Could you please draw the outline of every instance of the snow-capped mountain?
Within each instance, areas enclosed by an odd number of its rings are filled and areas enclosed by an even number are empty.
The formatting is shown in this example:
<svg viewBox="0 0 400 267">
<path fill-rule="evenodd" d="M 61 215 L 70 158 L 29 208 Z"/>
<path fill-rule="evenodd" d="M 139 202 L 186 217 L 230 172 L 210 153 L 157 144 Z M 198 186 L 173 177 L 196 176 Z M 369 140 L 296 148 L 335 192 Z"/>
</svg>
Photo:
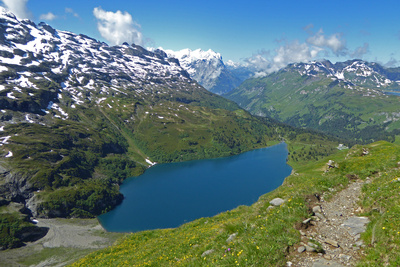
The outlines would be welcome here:
<svg viewBox="0 0 400 267">
<path fill-rule="evenodd" d="M 242 122 L 242 114 L 237 114 L 238 105 L 208 91 L 191 78 L 188 72 L 181 67 L 177 59 L 168 57 L 166 53 L 160 50 L 149 51 L 140 46 L 126 44 L 111 46 L 84 35 L 54 29 L 45 23 L 36 24 L 29 20 L 19 20 L 4 8 L 0 8 L 0 206 L 15 202 L 23 203 L 36 217 L 83 217 L 99 215 L 117 205 L 123 198 L 117 187 L 125 178 L 138 175 L 155 162 L 170 162 L 230 155 L 264 145 L 267 139 L 263 131 L 249 130 Z M 259 124 L 257 119 L 250 117 L 250 123 Z M 231 127 L 236 132 L 225 130 Z"/>
<path fill-rule="evenodd" d="M 221 73 L 222 69 L 225 67 L 220 54 L 213 51 L 212 50 L 204 51 L 200 49 L 194 50 L 184 49 L 179 51 L 165 50 L 165 51 L 169 57 L 176 58 L 178 59 L 182 67 L 187 70 L 190 75 L 207 89 L 209 89 L 214 85 L 213 82 Z"/>
<path fill-rule="evenodd" d="M 287 68 L 292 68 L 298 71 L 299 75 L 306 75 L 312 77 L 322 76 L 331 77 L 331 79 L 346 83 L 349 88 L 356 88 L 359 90 L 369 89 L 390 90 L 400 89 L 400 79 L 399 72 L 384 68 L 380 65 L 376 63 L 359 60 L 351 60 L 344 62 L 340 62 L 333 64 L 329 61 L 324 61 L 318 62 L 318 61 L 307 63 L 297 63 L 289 65 Z"/>
<path fill-rule="evenodd" d="M 0 82 L 0 91 L 5 97 L 2 104 L 12 106 L 14 102 L 19 102 L 26 89 L 33 97 L 43 85 L 50 86 L 57 92 L 46 102 L 35 106 L 35 113 L 43 114 L 52 109 L 60 118 L 68 118 L 68 114 L 58 105 L 64 93 L 70 95 L 72 100 L 68 105 L 73 108 L 80 105 L 86 101 L 95 101 L 100 103 L 103 96 L 126 94 L 125 90 L 139 98 L 159 91 L 162 83 L 162 94 L 170 91 L 189 90 L 183 86 L 192 82 L 187 72 L 181 68 L 177 60 L 167 58 L 166 54 L 160 51 L 150 52 L 139 46 L 124 44 L 120 46 L 109 46 L 84 35 L 80 35 L 64 31 L 59 31 L 44 23 L 37 25 L 28 20 L 19 21 L 14 15 L 1 8 L 0 13 Z"/>
<path fill-rule="evenodd" d="M 165 50 L 165 51 L 170 58 L 177 58 L 184 69 L 189 73 L 191 78 L 195 80 L 208 90 L 215 93 L 220 94 L 228 92 L 239 85 L 243 80 L 232 73 L 225 65 L 220 54 L 211 50 L 205 51 L 198 49 L 196 50 L 184 49 L 179 51 Z"/>
<path fill-rule="evenodd" d="M 231 61 L 233 60 L 228 60 L 225 64 L 225 65 L 229 71 L 231 73 L 236 77 L 242 82 L 252 77 L 257 73 L 260 71 L 260 70 L 249 64 L 245 64 L 237 62 Z"/>
<path fill-rule="evenodd" d="M 400 89 L 400 68 L 385 68 L 376 63 L 359 60 L 351 60 L 344 62 L 338 62 L 334 64 L 329 61 L 298 63 L 291 64 L 280 70 L 261 77 L 249 79 L 224 96 L 236 102 L 255 115 L 270 117 L 297 127 L 309 127 L 348 139 L 353 139 L 364 142 L 370 142 L 383 139 L 393 140 L 398 133 L 398 121 L 400 121 L 400 114 L 398 110 L 398 97 L 390 95 L 399 95 Z"/>
</svg>

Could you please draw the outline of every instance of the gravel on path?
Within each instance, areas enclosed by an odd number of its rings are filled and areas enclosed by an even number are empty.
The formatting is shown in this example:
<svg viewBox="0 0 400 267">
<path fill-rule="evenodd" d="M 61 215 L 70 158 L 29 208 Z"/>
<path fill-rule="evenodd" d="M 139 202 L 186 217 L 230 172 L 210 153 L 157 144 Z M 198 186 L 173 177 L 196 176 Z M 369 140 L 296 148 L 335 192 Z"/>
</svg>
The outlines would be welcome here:
<svg viewBox="0 0 400 267">
<path fill-rule="evenodd" d="M 358 179 L 357 181 L 350 183 L 348 187 L 334 195 L 329 201 L 325 201 L 323 195 L 319 202 L 314 204 L 313 209 L 316 215 L 312 222 L 313 226 L 299 231 L 302 236 L 302 241 L 295 250 L 289 257 L 288 266 L 311 267 L 338 266 L 354 266 L 363 254 L 363 249 L 364 245 L 360 239 L 360 234 L 365 231 L 369 218 L 356 215 L 362 211 L 358 204 L 359 197 L 361 193 L 361 189 L 364 182 Z M 310 239 L 317 241 L 322 247 L 325 253 L 308 252 L 306 249 L 303 253 L 301 247 L 306 247 Z"/>
</svg>

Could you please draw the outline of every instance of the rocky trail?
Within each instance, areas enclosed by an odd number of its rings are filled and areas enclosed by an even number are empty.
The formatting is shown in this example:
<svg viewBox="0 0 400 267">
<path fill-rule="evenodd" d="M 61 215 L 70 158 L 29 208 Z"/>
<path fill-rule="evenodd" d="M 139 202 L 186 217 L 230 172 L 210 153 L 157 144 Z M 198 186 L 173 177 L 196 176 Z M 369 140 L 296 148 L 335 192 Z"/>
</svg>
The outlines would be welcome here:
<svg viewBox="0 0 400 267">
<path fill-rule="evenodd" d="M 324 267 L 333 266 L 337 267 L 346 266 L 354 266 L 358 260 L 363 254 L 363 249 L 364 245 L 360 238 L 360 234 L 365 231 L 369 218 L 357 215 L 363 211 L 358 204 L 359 198 L 364 181 L 358 180 L 349 184 L 349 186 L 336 194 L 333 195 L 331 199 L 325 200 L 326 195 L 316 197 L 310 202 L 314 216 L 300 223 L 297 228 L 299 229 L 302 242 L 295 247 L 295 251 L 290 254 L 288 258 L 287 266 L 296 266 Z"/>
</svg>

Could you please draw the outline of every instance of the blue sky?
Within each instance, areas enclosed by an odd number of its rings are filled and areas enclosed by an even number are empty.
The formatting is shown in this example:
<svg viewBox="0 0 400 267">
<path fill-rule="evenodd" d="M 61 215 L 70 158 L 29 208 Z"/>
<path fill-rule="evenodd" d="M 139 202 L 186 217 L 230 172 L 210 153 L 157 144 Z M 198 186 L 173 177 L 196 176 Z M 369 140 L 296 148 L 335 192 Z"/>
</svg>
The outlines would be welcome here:
<svg viewBox="0 0 400 267">
<path fill-rule="evenodd" d="M 297 0 L 265 1 L 252 0 L 240 1 L 232 0 L 228 1 L 216 0 L 211 1 L 155 0 L 137 1 L 111 0 L 0 0 L 6 6 L 20 17 L 28 17 L 35 22 L 45 21 L 56 29 L 82 33 L 111 44 L 124 41 L 137 43 L 146 47 L 162 47 L 166 49 L 178 50 L 186 48 L 194 49 L 201 48 L 205 50 L 211 49 L 220 53 L 225 61 L 231 60 L 278 67 L 294 62 L 321 59 L 325 58 L 334 62 L 357 58 L 379 62 L 388 66 L 400 66 L 400 19 L 398 13 L 400 2 L 396 0 L 381 1 L 357 0 L 317 1 Z"/>
</svg>

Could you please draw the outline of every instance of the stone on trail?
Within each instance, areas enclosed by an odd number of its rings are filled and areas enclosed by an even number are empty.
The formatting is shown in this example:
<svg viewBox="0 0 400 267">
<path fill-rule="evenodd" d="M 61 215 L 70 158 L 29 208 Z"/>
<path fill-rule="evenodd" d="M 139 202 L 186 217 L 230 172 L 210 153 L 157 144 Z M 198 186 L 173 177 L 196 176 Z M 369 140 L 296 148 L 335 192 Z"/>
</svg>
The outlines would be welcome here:
<svg viewBox="0 0 400 267">
<path fill-rule="evenodd" d="M 358 241 L 354 244 L 358 247 L 364 246 L 363 245 L 363 241 Z"/>
<path fill-rule="evenodd" d="M 317 250 L 313 247 L 309 246 L 305 246 L 307 252 L 314 252 Z"/>
<path fill-rule="evenodd" d="M 343 267 L 345 266 L 341 264 L 334 261 L 323 259 L 318 259 L 313 263 L 312 267 Z"/>
<path fill-rule="evenodd" d="M 315 213 L 315 216 L 319 218 L 320 220 L 324 220 L 326 218 L 320 213 Z"/>
<path fill-rule="evenodd" d="M 300 253 L 304 252 L 306 249 L 306 247 L 305 246 L 302 246 L 298 247 L 297 251 Z"/>
<path fill-rule="evenodd" d="M 314 213 L 322 213 L 321 207 L 319 206 L 314 206 L 312 209 Z"/>
<path fill-rule="evenodd" d="M 325 244 L 326 243 L 335 247 L 339 247 L 339 243 L 336 241 L 328 238 L 328 239 L 325 240 Z"/>
<path fill-rule="evenodd" d="M 369 218 L 367 217 L 351 217 L 343 223 L 343 226 L 351 228 L 348 231 L 350 235 L 355 236 L 360 233 L 365 232 L 366 228 L 366 226 L 369 222 Z"/>
</svg>

